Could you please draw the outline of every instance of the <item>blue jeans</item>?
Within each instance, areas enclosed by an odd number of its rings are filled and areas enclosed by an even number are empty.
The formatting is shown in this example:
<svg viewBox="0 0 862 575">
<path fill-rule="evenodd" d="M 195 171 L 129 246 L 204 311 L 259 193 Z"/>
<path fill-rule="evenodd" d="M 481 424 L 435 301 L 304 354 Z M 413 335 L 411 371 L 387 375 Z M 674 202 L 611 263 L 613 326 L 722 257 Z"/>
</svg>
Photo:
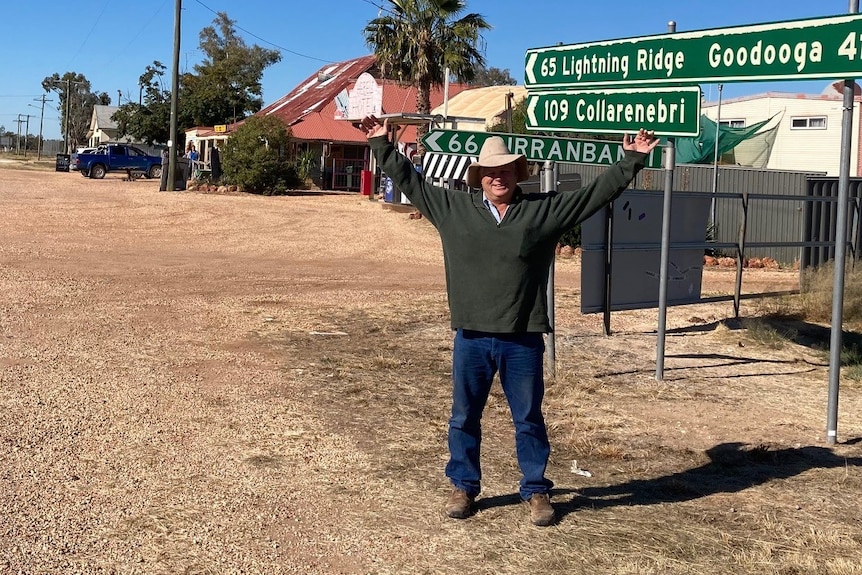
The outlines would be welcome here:
<svg viewBox="0 0 862 575">
<path fill-rule="evenodd" d="M 480 493 L 481 470 L 480 465 L 481 419 L 495 374 L 499 373 L 502 388 L 510 408 L 515 429 L 516 452 L 522 475 L 519 491 L 522 499 L 529 499 L 534 493 L 547 493 L 554 484 L 544 476 L 550 453 L 550 447 L 541 408 L 544 392 L 543 369 L 544 340 L 541 333 L 495 334 L 458 329 L 455 336 L 453 355 L 453 401 L 448 438 L 450 459 L 446 467 L 446 473 L 453 485 L 474 497 Z"/>
</svg>

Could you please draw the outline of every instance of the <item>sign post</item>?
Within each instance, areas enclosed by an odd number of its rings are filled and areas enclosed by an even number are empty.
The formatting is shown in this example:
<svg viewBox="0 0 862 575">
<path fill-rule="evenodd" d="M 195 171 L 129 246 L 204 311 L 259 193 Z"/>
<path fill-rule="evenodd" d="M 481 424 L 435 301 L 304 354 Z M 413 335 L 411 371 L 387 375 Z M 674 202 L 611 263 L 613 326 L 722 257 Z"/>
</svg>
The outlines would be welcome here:
<svg viewBox="0 0 862 575">
<path fill-rule="evenodd" d="M 841 160 L 838 187 L 837 219 L 835 249 L 835 264 L 833 280 L 833 292 L 830 343 L 830 353 L 827 410 L 827 443 L 834 446 L 837 442 L 838 405 L 843 332 L 842 334 L 845 277 L 848 199 L 849 199 L 849 180 L 852 134 L 852 119 L 856 82 L 848 77 L 844 82 L 843 95 L 842 134 L 840 154 Z M 857 13 L 859 8 L 859 0 L 850 0 L 849 9 L 850 13 Z"/>
<path fill-rule="evenodd" d="M 531 49 L 525 55 L 525 83 L 529 94 L 528 129 L 588 131 L 581 123 L 610 123 L 592 131 L 618 131 L 620 115 L 629 121 L 627 104 L 619 97 L 609 99 L 614 90 L 652 86 L 676 86 L 693 84 L 775 80 L 844 79 L 842 133 L 835 257 L 836 265 L 833 289 L 833 309 L 830 363 L 829 404 L 827 408 L 827 442 L 836 443 L 846 232 L 846 218 L 855 78 L 862 76 L 862 19 L 858 0 L 849 0 L 849 15 L 677 33 L 675 22 L 669 22 L 668 33 L 656 36 Z M 661 380 L 663 367 L 670 199 L 675 161 L 675 144 L 673 136 L 690 135 L 670 119 L 669 123 L 649 121 L 648 127 L 669 137 L 665 150 L 666 187 L 663 219 L 658 351 L 656 377 Z M 554 90 L 576 90 L 605 88 L 610 106 L 593 92 L 550 92 Z M 571 121 L 572 112 L 586 112 Z M 682 100 L 677 110 L 683 115 Z M 660 104 L 652 101 L 652 105 L 663 110 Z"/>
<path fill-rule="evenodd" d="M 655 380 L 663 381 L 665 351 L 668 283 L 668 271 L 670 256 L 671 219 L 673 180 L 675 165 L 675 138 L 669 138 L 664 150 L 665 174 L 665 185 L 663 197 L 662 230 L 660 263 L 659 308 L 657 333 L 656 364 Z M 668 25 L 668 30 L 673 33 L 676 29 L 676 23 L 672 20 Z"/>
</svg>

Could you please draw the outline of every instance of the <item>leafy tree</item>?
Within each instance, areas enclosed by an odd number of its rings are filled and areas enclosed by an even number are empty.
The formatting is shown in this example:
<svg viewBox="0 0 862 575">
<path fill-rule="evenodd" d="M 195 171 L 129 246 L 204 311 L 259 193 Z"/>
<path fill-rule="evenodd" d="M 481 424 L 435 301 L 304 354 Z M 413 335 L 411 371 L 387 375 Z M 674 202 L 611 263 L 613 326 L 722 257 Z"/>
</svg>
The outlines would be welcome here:
<svg viewBox="0 0 862 575">
<path fill-rule="evenodd" d="M 509 69 L 502 69 L 494 67 L 487 68 L 481 67 L 475 70 L 473 79 L 469 83 L 476 87 L 518 85 L 518 81 L 511 76 Z"/>
<path fill-rule="evenodd" d="M 370 21 L 363 30 L 366 43 L 375 53 L 382 76 L 416 87 L 417 93 L 417 113 L 430 113 L 430 94 L 432 87 L 444 85 L 446 78 L 446 70 L 463 81 L 473 81 L 476 69 L 484 67 L 484 57 L 478 47 L 482 31 L 491 28 L 480 14 L 470 13 L 462 17 L 457 18 L 466 8 L 465 0 L 387 0 L 388 12 Z M 419 126 L 420 138 L 427 130 L 427 126 Z"/>
<path fill-rule="evenodd" d="M 273 116 L 253 116 L 238 127 L 227 141 L 222 152 L 223 180 L 236 185 L 245 191 L 267 195 L 275 195 L 297 187 L 301 184 L 294 167 L 288 157 L 289 131 L 284 122 Z"/>
<path fill-rule="evenodd" d="M 170 93 L 163 85 L 166 67 L 158 61 L 154 61 L 152 65 L 148 65 L 144 73 L 138 78 L 142 96 L 140 103 L 130 102 L 119 107 L 112 117 L 117 124 L 120 133 L 130 135 L 134 138 L 149 144 L 160 143 L 166 143 L 170 138 Z"/>
<path fill-rule="evenodd" d="M 234 122 L 259 111 L 263 105 L 261 79 L 265 69 L 281 60 L 281 53 L 276 50 L 265 49 L 257 45 L 247 46 L 236 30 L 233 21 L 223 12 L 219 12 L 211 25 L 202 29 L 199 35 L 201 49 L 205 55 L 203 62 L 194 66 L 195 74 L 184 74 L 180 101 L 184 110 L 191 118 L 192 125 L 211 125 Z"/>
<path fill-rule="evenodd" d="M 219 12 L 211 25 L 200 31 L 200 47 L 205 55 L 203 62 L 194 67 L 195 73 L 186 73 L 179 76 L 179 104 L 177 114 L 178 146 L 182 147 L 181 134 L 188 128 L 199 125 L 209 126 L 237 121 L 260 110 L 263 104 L 261 80 L 265 68 L 279 61 L 282 57 L 278 51 L 264 49 L 258 46 L 249 46 L 237 35 L 234 23 L 225 13 Z M 118 124 L 120 132 L 149 143 L 166 143 L 170 138 L 170 121 L 171 91 L 164 86 L 166 67 L 157 61 L 146 68 L 139 81 L 144 96 L 139 104 L 130 102 L 121 106 L 113 117 Z"/>
<path fill-rule="evenodd" d="M 91 92 L 91 85 L 84 75 L 71 72 L 67 72 L 61 77 L 57 72 L 41 81 L 43 89 L 47 92 L 54 92 L 58 95 L 59 107 L 61 114 L 61 132 L 67 140 L 72 149 L 86 140 L 94 105 L 109 105 L 111 101 L 110 96 L 105 92 L 97 93 Z"/>
</svg>

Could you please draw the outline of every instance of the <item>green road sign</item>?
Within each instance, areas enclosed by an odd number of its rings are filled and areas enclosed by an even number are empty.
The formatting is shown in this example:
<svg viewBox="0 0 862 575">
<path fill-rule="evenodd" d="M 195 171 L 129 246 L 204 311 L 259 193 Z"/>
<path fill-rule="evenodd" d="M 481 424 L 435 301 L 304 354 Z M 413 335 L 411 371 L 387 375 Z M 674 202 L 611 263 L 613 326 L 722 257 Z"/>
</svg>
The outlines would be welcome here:
<svg viewBox="0 0 862 575">
<path fill-rule="evenodd" d="M 480 132 L 448 130 L 432 130 L 420 140 L 428 152 L 455 155 L 478 156 L 479 150 L 486 139 L 493 136 L 499 136 L 503 138 L 509 150 L 513 153 L 523 154 L 528 160 L 536 162 L 551 161 L 562 163 L 569 163 L 599 165 L 612 165 L 624 156 L 621 141 L 603 141 L 563 138 L 544 137 L 520 134 Z M 646 167 L 657 168 L 661 167 L 661 153 L 659 149 L 654 149 L 647 158 Z"/>
<path fill-rule="evenodd" d="M 529 93 L 527 97 L 527 128 L 531 130 L 601 133 L 631 133 L 643 128 L 665 136 L 696 136 L 699 132 L 700 106 L 700 87 L 682 88 L 660 88 L 622 91 L 604 90 L 575 92 L 563 91 L 537 92 Z"/>
<path fill-rule="evenodd" d="M 528 90 L 558 88 L 573 89 L 654 85 L 673 85 L 716 82 L 855 78 L 862 77 L 862 14 L 849 15 L 651 36 L 647 37 L 532 49 L 526 52 L 525 83 Z"/>
</svg>

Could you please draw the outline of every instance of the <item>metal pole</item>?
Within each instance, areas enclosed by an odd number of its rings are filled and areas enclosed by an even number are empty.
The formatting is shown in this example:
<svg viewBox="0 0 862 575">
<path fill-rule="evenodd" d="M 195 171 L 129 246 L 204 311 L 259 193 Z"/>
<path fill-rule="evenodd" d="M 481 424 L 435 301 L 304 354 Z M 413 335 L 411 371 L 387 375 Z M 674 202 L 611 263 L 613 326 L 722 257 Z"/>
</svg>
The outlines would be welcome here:
<svg viewBox="0 0 862 575">
<path fill-rule="evenodd" d="M 512 118 L 513 110 L 513 99 L 514 95 L 512 91 L 508 91 L 506 95 L 506 102 L 507 124 L 507 129 L 510 134 L 513 130 L 513 116 Z"/>
<path fill-rule="evenodd" d="M 612 272 L 611 274 L 613 259 L 613 238 L 614 220 L 613 201 L 605 209 L 605 222 L 606 226 L 605 231 L 604 270 L 604 289 L 603 322 L 603 334 L 607 336 L 611 335 L 611 314 L 612 292 Z"/>
<path fill-rule="evenodd" d="M 548 333 L 546 345 L 546 371 L 549 377 L 555 377 L 555 336 L 554 329 L 555 325 L 554 302 L 554 283 L 555 257 L 549 268 L 547 290 L 547 298 L 548 315 L 551 331 Z M 555 162 L 546 161 L 542 170 L 541 187 L 543 193 L 549 193 L 556 190 L 557 174 L 558 168 Z"/>
<path fill-rule="evenodd" d="M 173 61 L 172 84 L 170 112 L 170 132 L 168 145 L 169 153 L 169 161 L 167 191 L 175 191 L 175 180 L 177 165 L 177 156 L 176 149 L 178 136 L 177 129 L 179 78 L 180 44 L 181 36 L 181 20 L 182 0 L 175 0 L 175 9 L 174 46 Z"/>
<path fill-rule="evenodd" d="M 718 101 L 717 114 L 715 122 L 714 160 L 713 179 L 712 191 L 713 195 L 711 203 L 711 221 L 713 229 L 713 234 L 715 234 L 717 228 L 716 221 L 716 199 L 718 175 L 719 151 L 720 122 L 723 84 L 718 83 Z"/>
<path fill-rule="evenodd" d="M 741 301 L 742 278 L 745 259 L 745 247 L 747 232 L 747 224 L 749 201 L 749 191 L 745 188 L 742 193 L 741 201 L 740 216 L 741 221 L 739 229 L 737 247 L 737 259 L 734 294 L 734 318 L 738 320 L 740 311 Z"/>
<path fill-rule="evenodd" d="M 46 100 L 46 96 L 44 93 L 39 100 L 41 100 L 40 124 L 39 135 L 39 140 L 37 148 L 37 160 L 41 160 L 41 155 L 43 144 L 43 130 L 44 112 L 45 102 L 51 100 Z"/>
<path fill-rule="evenodd" d="M 671 206 L 671 194 L 673 186 L 673 178 L 675 166 L 675 138 L 668 138 L 667 143 L 664 148 L 665 172 L 665 184 L 663 202 L 662 231 L 659 296 L 659 312 L 657 334 L 657 353 L 655 378 L 659 381 L 663 380 L 666 328 L 668 276 Z M 668 32 L 672 33 L 676 31 L 676 22 L 670 21 L 668 25 Z"/>
<path fill-rule="evenodd" d="M 63 136 L 64 142 L 63 153 L 66 153 L 68 148 L 68 131 L 67 127 L 68 119 L 68 113 L 67 113 L 69 93 L 69 84 L 67 79 L 66 82 L 66 86 L 64 92 L 64 98 L 60 104 L 63 108 L 62 115 L 62 123 Z"/>
<path fill-rule="evenodd" d="M 69 143 L 69 134 L 71 125 L 70 120 L 70 115 L 71 107 L 70 100 L 71 96 L 70 92 L 71 88 L 71 80 L 67 78 L 66 81 L 66 97 L 65 106 L 66 110 L 65 117 L 64 144 L 64 154 L 70 154 Z"/>
<path fill-rule="evenodd" d="M 444 118 L 448 118 L 449 89 L 449 81 L 450 71 L 449 67 L 445 67 L 444 90 L 444 109 L 443 114 Z"/>
<path fill-rule="evenodd" d="M 832 310 L 827 418 L 827 444 L 834 445 L 837 441 L 837 422 L 842 340 L 845 267 L 847 236 L 847 220 L 849 189 L 849 179 L 853 114 L 855 83 L 854 79 L 845 79 L 843 93 L 843 107 L 837 216 L 835 247 L 835 259 Z M 851 14 L 858 13 L 859 0 L 849 0 L 849 10 Z"/>
<path fill-rule="evenodd" d="M 21 120 L 21 114 L 18 114 L 16 121 L 17 123 L 17 127 L 16 150 L 16 154 L 20 156 L 21 150 L 21 142 L 20 144 L 21 136 L 21 124 L 24 120 Z"/>
<path fill-rule="evenodd" d="M 26 160 L 27 156 L 28 145 L 29 137 L 28 139 L 29 133 L 29 122 L 30 114 L 27 114 L 26 117 L 25 129 L 24 144 L 24 157 Z"/>
</svg>

